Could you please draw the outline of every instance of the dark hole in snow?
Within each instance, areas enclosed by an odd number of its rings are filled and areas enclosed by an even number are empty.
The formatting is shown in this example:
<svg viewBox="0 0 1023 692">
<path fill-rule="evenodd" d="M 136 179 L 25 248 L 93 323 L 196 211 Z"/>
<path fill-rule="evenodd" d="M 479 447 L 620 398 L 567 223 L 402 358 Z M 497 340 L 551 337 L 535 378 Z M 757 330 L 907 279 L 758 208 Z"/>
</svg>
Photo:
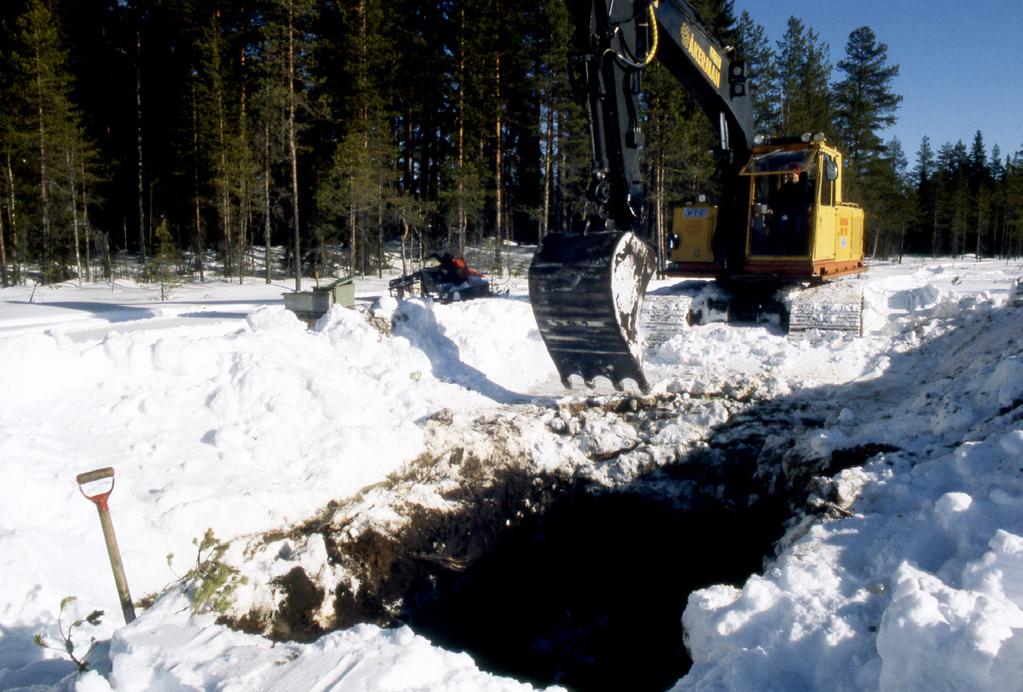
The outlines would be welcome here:
<svg viewBox="0 0 1023 692">
<path fill-rule="evenodd" d="M 325 594 L 324 590 L 316 585 L 301 567 L 295 567 L 286 574 L 274 580 L 274 584 L 284 591 L 285 597 L 279 609 L 280 615 L 275 622 L 274 637 L 282 639 L 310 640 L 322 633 L 314 621 L 314 613 L 322 604 Z"/>
<path fill-rule="evenodd" d="M 286 597 L 268 621 L 258 613 L 236 624 L 286 639 L 310 639 L 324 631 L 367 622 L 387 627 L 405 624 L 443 648 L 468 652 L 483 670 L 541 685 L 560 684 L 574 690 L 604 689 L 657 690 L 668 688 L 690 668 L 680 621 L 690 592 L 715 583 L 743 584 L 751 574 L 761 571 L 776 542 L 802 512 L 816 479 L 892 449 L 870 444 L 822 457 L 807 457 L 794 440 L 825 424 L 832 412 L 824 405 L 759 404 L 734 416 L 676 463 L 653 469 L 611 491 L 583 478 L 544 473 L 501 455 L 499 443 L 490 456 L 477 457 L 470 446 L 451 447 L 442 458 L 425 458 L 419 471 L 394 483 L 430 483 L 439 463 L 459 480 L 441 493 L 453 509 L 440 510 L 407 502 L 398 490 L 390 507 L 406 519 L 397 531 L 373 528 L 347 533 L 351 520 L 343 506 L 330 506 L 323 516 L 295 530 L 296 535 L 322 534 L 331 563 L 342 565 L 351 577 L 322 597 L 303 571 L 291 572 L 275 584 Z M 492 440 L 515 434 L 502 420 L 481 419 L 472 425 Z M 636 424 L 647 414 L 609 405 L 603 409 Z M 329 603 L 329 622 L 316 619 L 315 609 Z"/>
<path fill-rule="evenodd" d="M 469 652 L 482 668 L 539 684 L 561 683 L 572 689 L 661 690 L 671 686 L 691 665 L 683 644 L 681 617 L 689 592 L 714 583 L 741 583 L 752 573 L 762 568 L 762 560 L 781 533 L 781 519 L 761 510 L 727 510 L 722 507 L 682 510 L 669 500 L 629 491 L 595 495 L 579 489 L 559 499 L 546 511 L 501 536 L 492 550 L 462 572 L 439 570 L 426 579 L 417 580 L 406 596 L 404 618 L 414 629 L 442 647 Z"/>
</svg>

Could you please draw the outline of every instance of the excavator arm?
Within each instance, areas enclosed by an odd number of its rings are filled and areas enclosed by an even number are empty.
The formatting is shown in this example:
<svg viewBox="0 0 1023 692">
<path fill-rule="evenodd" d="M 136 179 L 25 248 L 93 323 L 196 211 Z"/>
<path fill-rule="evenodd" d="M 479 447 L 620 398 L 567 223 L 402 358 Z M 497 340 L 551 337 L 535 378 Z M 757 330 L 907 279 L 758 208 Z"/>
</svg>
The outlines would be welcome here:
<svg viewBox="0 0 1023 692">
<path fill-rule="evenodd" d="M 547 236 L 539 246 L 529 269 L 530 298 L 540 333 L 566 387 L 572 374 L 580 376 L 588 385 L 605 376 L 618 389 L 631 379 L 645 392 L 648 388 L 642 367 L 638 330 L 643 294 L 654 271 L 654 253 L 646 241 L 645 190 L 640 173 L 644 141 L 638 109 L 643 69 L 656 59 L 680 82 L 719 132 L 718 170 L 722 191 L 721 210 L 738 210 L 738 169 L 746 162 L 752 143 L 752 116 L 744 65 L 709 35 L 694 9 L 683 0 L 567 0 L 575 26 L 575 42 L 580 55 L 591 135 L 592 163 L 588 197 L 593 209 L 581 229 Z M 722 262 L 737 261 L 726 253 L 738 244 L 723 238 L 715 244 L 722 249 Z"/>
</svg>

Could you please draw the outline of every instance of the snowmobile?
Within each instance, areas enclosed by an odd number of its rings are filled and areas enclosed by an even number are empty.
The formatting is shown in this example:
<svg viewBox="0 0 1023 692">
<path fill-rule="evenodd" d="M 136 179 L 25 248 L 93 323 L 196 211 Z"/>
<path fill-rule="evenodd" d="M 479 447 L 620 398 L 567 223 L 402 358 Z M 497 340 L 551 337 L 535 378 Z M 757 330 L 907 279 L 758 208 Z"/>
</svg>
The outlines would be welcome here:
<svg viewBox="0 0 1023 692">
<path fill-rule="evenodd" d="M 440 254 L 434 253 L 431 257 L 438 260 L 438 264 L 391 280 L 389 284 L 389 295 L 400 299 L 409 296 L 429 297 L 441 303 L 446 303 L 483 297 L 491 296 L 491 282 L 481 274 L 467 266 L 464 259 L 447 253 Z"/>
<path fill-rule="evenodd" d="M 658 264 L 644 219 L 645 193 L 639 170 L 644 137 L 638 120 L 641 71 L 656 58 L 680 83 L 719 132 L 716 177 L 720 190 L 715 201 L 676 208 L 672 227 L 673 251 L 660 268 L 667 275 L 716 278 L 731 293 L 760 306 L 773 302 L 790 326 L 854 328 L 859 324 L 861 305 L 843 298 L 842 320 L 833 320 L 827 295 L 810 299 L 811 309 L 798 309 L 798 298 L 781 303 L 773 298 L 783 288 L 824 282 L 863 270 L 863 211 L 842 199 L 841 155 L 820 136 L 810 133 L 788 138 L 754 137 L 752 107 L 744 62 L 712 38 L 696 11 L 686 0 L 569 0 L 581 61 L 590 124 L 592 165 L 587 196 L 593 211 L 573 232 L 549 234 L 539 244 L 529 270 L 529 295 L 538 327 L 565 387 L 576 374 L 588 385 L 603 376 L 619 389 L 630 379 L 645 391 L 648 387 L 641 364 L 642 346 L 638 341 L 645 290 Z M 785 176 L 797 173 L 802 179 L 807 199 L 799 211 L 778 205 Z M 726 309 L 725 313 L 741 314 L 746 311 Z"/>
</svg>

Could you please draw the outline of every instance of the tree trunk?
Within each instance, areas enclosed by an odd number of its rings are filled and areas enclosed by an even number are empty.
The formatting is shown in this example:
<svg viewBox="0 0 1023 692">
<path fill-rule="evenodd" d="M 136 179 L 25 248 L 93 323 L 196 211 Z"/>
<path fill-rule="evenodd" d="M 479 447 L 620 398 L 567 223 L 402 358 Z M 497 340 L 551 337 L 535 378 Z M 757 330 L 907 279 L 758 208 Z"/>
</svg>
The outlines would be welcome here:
<svg viewBox="0 0 1023 692">
<path fill-rule="evenodd" d="M 657 268 L 658 276 L 662 278 L 666 261 L 665 226 L 665 185 L 664 181 L 665 175 L 664 156 L 662 150 L 657 157 L 655 173 L 655 230 L 657 249 Z"/>
<path fill-rule="evenodd" d="M 85 270 L 86 282 L 92 282 L 91 257 L 92 248 L 91 227 L 89 219 L 89 199 L 88 188 L 86 181 L 85 156 L 79 156 L 79 166 L 81 190 L 81 212 L 84 246 Z"/>
<path fill-rule="evenodd" d="M 543 207 L 538 236 L 538 241 L 542 241 L 548 232 L 551 202 L 553 161 L 554 100 L 553 96 L 554 84 L 554 76 L 550 75 L 548 83 L 545 142 L 544 143 L 544 174 Z"/>
<path fill-rule="evenodd" d="M 467 222 L 467 215 L 465 205 L 464 163 L 465 159 L 465 75 L 466 67 L 465 48 L 465 11 L 463 6 L 460 10 L 459 41 L 459 56 L 457 140 L 457 254 L 462 257 L 465 253 Z"/>
<path fill-rule="evenodd" d="M 349 267 L 351 275 L 355 275 L 356 242 L 358 223 L 358 214 L 356 206 L 356 199 L 355 180 L 354 173 L 349 175 L 350 201 L 348 212 L 349 238 Z"/>
<path fill-rule="evenodd" d="M 385 207 L 383 183 L 380 183 L 378 188 L 377 221 L 377 239 L 378 261 L 378 278 L 382 278 L 384 265 L 386 264 L 386 254 L 384 244 L 384 213 Z"/>
<path fill-rule="evenodd" d="M 82 285 L 82 267 L 80 251 L 80 237 L 78 212 L 77 185 L 75 169 L 70 148 L 65 153 L 69 177 L 69 181 L 71 193 L 71 201 L 70 205 L 72 218 L 73 242 L 76 271 L 79 287 Z"/>
<path fill-rule="evenodd" d="M 43 98 L 44 92 L 42 77 L 41 57 L 38 44 L 34 52 L 36 72 L 37 103 L 39 160 L 40 168 L 40 195 L 43 249 L 42 281 L 44 285 L 49 283 L 49 277 L 51 258 L 51 239 L 49 199 L 48 190 L 49 182 L 48 177 L 45 118 L 45 110 Z"/>
<path fill-rule="evenodd" d="M 402 230 L 402 234 L 400 246 L 401 257 L 402 275 L 406 275 L 408 272 L 408 265 L 406 249 L 406 243 L 408 240 L 410 233 L 410 228 L 404 217 L 400 221 Z"/>
<path fill-rule="evenodd" d="M 982 236 L 983 214 L 982 202 L 978 201 L 978 214 L 976 230 L 975 257 L 976 261 L 981 261 L 982 243 Z"/>
<path fill-rule="evenodd" d="M 237 276 L 239 284 L 242 284 L 244 279 L 244 270 L 245 264 L 244 260 L 248 234 L 248 196 L 247 175 L 245 171 L 241 171 L 240 186 L 241 184 L 239 203 L 239 229 L 236 239 Z"/>
<path fill-rule="evenodd" d="M 287 91 L 288 95 L 287 116 L 287 129 L 289 153 L 291 168 L 291 183 L 293 210 L 294 251 L 295 269 L 295 291 L 301 291 L 301 265 L 298 186 L 296 124 L 296 98 L 294 88 L 295 75 L 294 56 L 294 0 L 288 0 L 288 11 Z"/>
<path fill-rule="evenodd" d="M 2 208 L 0 208 L 0 287 L 5 288 L 9 285 L 8 281 L 6 249 L 4 238 L 5 228 L 4 228 Z"/>
<path fill-rule="evenodd" d="M 265 281 L 269 286 L 272 276 L 271 270 L 272 258 L 272 253 L 270 187 L 270 142 L 269 123 L 265 123 L 264 128 L 264 169 L 263 173 L 264 199 L 264 228 L 265 266 Z"/>
<path fill-rule="evenodd" d="M 154 249 L 153 255 L 156 254 L 155 249 L 156 243 L 154 238 L 153 211 L 154 207 L 153 200 L 155 183 L 156 184 L 159 178 L 149 181 L 148 188 L 148 209 L 149 213 L 147 219 L 147 242 L 149 247 Z"/>
<path fill-rule="evenodd" d="M 110 250 L 109 235 L 106 233 L 101 233 L 103 257 L 103 264 L 105 277 L 113 281 L 113 268 Z"/>
<path fill-rule="evenodd" d="M 195 93 L 195 86 L 193 81 L 191 92 L 192 97 L 193 151 L 193 183 L 194 229 L 196 260 L 196 267 L 199 274 L 200 282 L 204 282 L 204 270 L 205 238 L 202 230 L 200 204 L 199 159 L 197 108 Z"/>
<path fill-rule="evenodd" d="M 899 246 L 898 251 L 898 263 L 902 264 L 903 259 L 904 255 L 904 245 L 906 228 L 906 224 L 905 220 L 900 222 Z"/>
<path fill-rule="evenodd" d="M 248 236 L 249 208 L 249 168 L 248 164 L 249 148 L 247 137 L 247 93 L 246 70 L 246 48 L 243 41 L 239 51 L 239 147 L 242 154 L 242 158 L 239 175 L 239 232 L 237 236 L 238 283 L 242 284 L 244 280 L 244 259 Z M 248 30 L 248 15 L 243 1 L 239 9 L 239 15 L 242 19 L 241 34 L 245 35 Z"/>
<path fill-rule="evenodd" d="M 18 252 L 21 242 L 17 220 L 15 186 L 10 152 L 6 158 L 6 167 L 8 187 L 8 215 L 11 243 L 11 262 L 13 269 L 13 280 L 15 284 L 21 284 L 22 276 Z"/>
<path fill-rule="evenodd" d="M 136 118 L 137 130 L 136 134 L 137 144 L 137 183 L 140 256 L 140 262 L 144 263 L 146 259 L 146 254 L 144 194 L 143 145 L 142 83 L 141 76 L 141 32 L 137 29 L 136 34 Z"/>
<path fill-rule="evenodd" d="M 564 113 L 559 113 L 557 133 L 558 141 L 558 160 L 557 173 L 556 200 L 558 227 L 562 232 L 570 230 L 568 227 L 568 220 L 569 214 L 565 197 L 562 190 L 567 162 L 567 158 L 565 142 L 565 136 L 563 131 Z"/>
<path fill-rule="evenodd" d="M 502 133 L 503 126 L 502 117 L 501 90 L 501 56 L 498 50 L 495 55 L 495 161 L 495 234 L 496 238 L 494 258 L 496 271 L 501 271 L 502 265 L 503 221 L 503 162 Z M 500 15 L 500 5 L 498 1 L 498 18 Z"/>
<path fill-rule="evenodd" d="M 219 8 L 214 10 L 212 29 L 212 87 L 216 120 L 219 174 L 217 183 L 220 209 L 221 224 L 224 235 L 224 250 L 225 254 L 224 271 L 225 279 L 233 275 L 234 241 L 231 227 L 230 186 L 228 170 L 226 121 L 224 97 L 223 70 L 220 52 L 220 12 Z"/>
</svg>

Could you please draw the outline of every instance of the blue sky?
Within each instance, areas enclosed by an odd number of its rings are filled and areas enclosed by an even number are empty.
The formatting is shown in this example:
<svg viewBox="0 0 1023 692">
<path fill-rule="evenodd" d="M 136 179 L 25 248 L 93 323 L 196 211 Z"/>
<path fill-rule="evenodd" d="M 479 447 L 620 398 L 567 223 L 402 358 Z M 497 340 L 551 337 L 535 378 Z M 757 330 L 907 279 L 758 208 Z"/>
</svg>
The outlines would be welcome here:
<svg viewBox="0 0 1023 692">
<path fill-rule="evenodd" d="M 962 139 L 969 147 L 978 128 L 982 133 L 989 156 L 993 145 L 997 142 L 1003 156 L 1023 148 L 1023 0 L 975 0 L 969 3 L 953 0 L 735 0 L 735 14 L 747 9 L 755 21 L 764 26 L 774 49 L 783 35 L 790 15 L 800 18 L 830 45 L 832 66 L 844 57 L 849 32 L 863 25 L 870 26 L 889 49 L 889 62 L 900 65 L 900 74 L 894 82 L 894 91 L 903 96 L 897 123 L 884 136 L 898 136 L 912 166 L 923 135 L 930 136 L 933 148 Z M 843 76 L 835 67 L 834 81 Z"/>
</svg>

